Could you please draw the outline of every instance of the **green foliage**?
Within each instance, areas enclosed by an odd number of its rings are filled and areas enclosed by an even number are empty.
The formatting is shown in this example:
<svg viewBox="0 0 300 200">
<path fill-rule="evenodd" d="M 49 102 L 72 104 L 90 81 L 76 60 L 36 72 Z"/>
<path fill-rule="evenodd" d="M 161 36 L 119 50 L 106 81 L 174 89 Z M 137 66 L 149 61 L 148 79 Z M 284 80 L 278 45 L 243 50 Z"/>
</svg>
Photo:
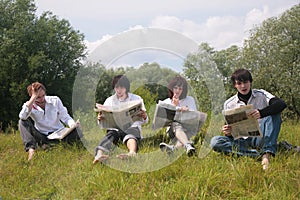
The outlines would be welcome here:
<svg viewBox="0 0 300 200">
<path fill-rule="evenodd" d="M 254 85 L 259 88 L 259 87 L 264 88 L 270 92 L 283 99 L 288 104 L 288 108 L 284 112 L 285 116 L 290 117 L 300 117 L 300 90 L 299 86 L 300 78 L 300 33 L 299 29 L 300 23 L 300 3 L 282 14 L 279 18 L 275 17 L 265 20 L 262 25 L 252 30 L 251 36 L 246 42 L 243 52 L 243 58 L 244 66 L 252 70 L 254 78 Z"/>
<path fill-rule="evenodd" d="M 225 99 L 225 92 L 224 88 L 223 77 L 218 68 L 212 57 L 213 52 L 211 47 L 210 49 L 207 44 L 203 44 L 199 46 L 198 51 L 192 54 L 189 54 L 186 59 L 184 65 L 184 73 L 190 83 L 199 105 L 202 105 L 199 109 L 205 112 L 212 111 L 217 114 L 222 109 L 222 105 Z"/>
<path fill-rule="evenodd" d="M 72 87 L 77 72 L 80 66 L 80 62 L 84 55 L 83 35 L 73 29 L 66 20 L 60 20 L 55 16 L 48 12 L 44 13 L 39 17 L 35 16 L 35 12 L 36 8 L 32 0 L 5 1 L 0 2 L 1 17 L 0 24 L 0 57 L 1 61 L 0 66 L 1 70 L 0 75 L 0 94 L 3 98 L 0 101 L 1 106 L 0 111 L 0 120 L 3 124 L 3 127 L 7 127 L 11 120 L 15 124 L 18 118 L 18 114 L 23 102 L 28 99 L 26 88 L 30 83 L 37 81 L 42 82 L 46 86 L 48 94 L 59 96 L 70 111 Z"/>
</svg>

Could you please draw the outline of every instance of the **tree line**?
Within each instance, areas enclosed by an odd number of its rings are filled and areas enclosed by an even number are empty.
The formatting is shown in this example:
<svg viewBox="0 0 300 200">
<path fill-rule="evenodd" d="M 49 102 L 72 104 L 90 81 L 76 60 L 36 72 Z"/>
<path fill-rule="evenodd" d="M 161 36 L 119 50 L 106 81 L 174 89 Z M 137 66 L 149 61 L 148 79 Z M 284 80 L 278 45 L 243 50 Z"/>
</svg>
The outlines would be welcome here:
<svg viewBox="0 0 300 200">
<path fill-rule="evenodd" d="M 39 17 L 35 14 L 36 8 L 33 0 L 0 0 L 0 56 L 1 60 L 0 65 L 1 69 L 0 74 L 0 129 L 4 130 L 8 127 L 16 127 L 19 112 L 23 103 L 28 99 L 26 88 L 31 82 L 38 81 L 44 83 L 47 88 L 47 94 L 60 96 L 66 106 L 71 113 L 72 109 L 90 109 L 89 105 L 95 102 L 101 103 L 112 92 L 110 80 L 116 74 L 125 73 L 130 80 L 134 80 L 132 88 L 147 96 L 148 101 L 154 102 L 166 96 L 166 81 L 176 74 L 173 70 L 164 68 L 157 63 L 145 63 L 138 68 L 134 66 L 125 68 L 108 69 L 100 63 L 83 65 L 83 61 L 86 57 L 86 48 L 84 44 L 84 35 L 77 30 L 73 29 L 67 20 L 61 19 L 49 12 L 45 12 Z M 250 36 L 244 43 L 242 47 L 232 46 L 226 49 L 218 51 L 206 43 L 200 43 L 198 52 L 188 55 L 185 59 L 182 74 L 187 78 L 201 110 L 206 112 L 211 111 L 217 112 L 221 110 L 222 101 L 235 93 L 230 81 L 230 75 L 235 69 L 243 67 L 251 70 L 254 78 L 253 87 L 258 88 L 263 88 L 283 99 L 289 107 L 284 111 L 283 116 L 290 119 L 300 119 L 300 89 L 299 85 L 300 69 L 299 57 L 300 53 L 300 3 L 278 16 L 267 19 L 261 25 L 254 28 L 250 31 Z"/>
</svg>

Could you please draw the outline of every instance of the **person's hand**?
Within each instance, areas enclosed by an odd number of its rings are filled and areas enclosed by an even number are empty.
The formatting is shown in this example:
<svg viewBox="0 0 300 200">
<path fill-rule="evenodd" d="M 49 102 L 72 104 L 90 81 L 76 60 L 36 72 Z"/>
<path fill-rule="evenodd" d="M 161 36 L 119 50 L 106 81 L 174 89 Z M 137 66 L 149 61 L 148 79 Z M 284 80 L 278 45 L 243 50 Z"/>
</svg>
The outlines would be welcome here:
<svg viewBox="0 0 300 200">
<path fill-rule="evenodd" d="M 145 121 L 147 119 L 147 115 L 146 111 L 142 110 L 141 109 L 138 115 L 139 116 L 143 118 Z"/>
<path fill-rule="evenodd" d="M 97 119 L 98 121 L 102 121 L 104 118 L 101 111 L 99 113 L 98 111 Z M 101 104 L 96 103 L 96 108 L 97 108 L 101 110 L 104 106 Z"/>
<path fill-rule="evenodd" d="M 249 115 L 256 119 L 262 118 L 261 117 L 259 110 L 256 109 L 251 111 L 247 114 Z"/>
<path fill-rule="evenodd" d="M 190 109 L 186 106 L 183 106 L 179 109 L 182 111 L 188 111 Z"/>
<path fill-rule="evenodd" d="M 231 136 L 231 130 L 232 130 L 230 125 L 224 125 L 222 128 L 222 132 L 223 132 L 225 136 Z"/>
<path fill-rule="evenodd" d="M 172 104 L 175 104 L 173 105 L 178 106 L 179 102 L 179 97 L 178 99 L 176 95 L 174 95 L 172 99 Z"/>
<path fill-rule="evenodd" d="M 78 127 L 81 128 L 81 125 L 79 120 L 77 120 L 75 124 L 72 124 L 70 128 Z"/>
<path fill-rule="evenodd" d="M 42 88 L 37 86 L 36 84 L 32 84 L 31 89 L 32 98 L 36 99 L 39 95 L 39 94 L 42 89 Z"/>
<path fill-rule="evenodd" d="M 104 116 L 103 116 L 101 111 L 100 111 L 97 116 L 97 120 L 100 121 L 102 121 L 104 118 Z"/>
</svg>

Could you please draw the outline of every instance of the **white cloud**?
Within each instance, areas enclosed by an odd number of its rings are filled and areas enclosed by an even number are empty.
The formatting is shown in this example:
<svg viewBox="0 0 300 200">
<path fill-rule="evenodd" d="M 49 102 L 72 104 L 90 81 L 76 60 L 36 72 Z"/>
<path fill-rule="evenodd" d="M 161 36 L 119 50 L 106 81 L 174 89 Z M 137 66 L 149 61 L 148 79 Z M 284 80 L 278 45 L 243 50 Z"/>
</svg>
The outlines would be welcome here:
<svg viewBox="0 0 300 200">
<path fill-rule="evenodd" d="M 217 16 L 208 18 L 204 23 L 198 24 L 190 20 L 182 20 L 174 16 L 159 16 L 151 21 L 150 27 L 163 28 L 171 29 L 172 30 L 177 31 L 191 38 L 199 43 L 206 42 L 213 46 L 214 48 L 219 49 L 226 48 L 232 45 L 240 42 L 243 37 L 243 20 L 240 18 L 231 16 L 219 17 Z"/>
<path fill-rule="evenodd" d="M 41 6 L 40 10 L 51 10 L 55 14 L 70 21 L 73 26 L 84 33 L 87 39 L 86 43 L 90 52 L 98 45 L 109 38 L 128 30 L 151 27 L 169 29 L 181 33 L 199 43 L 206 42 L 216 49 L 220 50 L 235 45 L 241 46 L 244 39 L 248 37 L 249 30 L 258 25 L 264 20 L 270 17 L 278 15 L 292 6 L 298 3 L 294 0 L 283 1 L 277 0 L 257 0 L 241 2 L 238 0 L 229 0 L 225 2 L 222 0 L 213 0 L 206 2 L 199 0 L 192 0 L 187 3 L 181 0 L 165 1 L 156 0 L 144 2 L 139 0 L 124 1 L 110 0 L 112 1 L 96 0 L 88 0 L 84 2 L 78 1 L 65 0 L 61 1 L 57 0 L 38 0 L 37 5 Z M 98 40 L 99 36 L 103 38 Z"/>
</svg>

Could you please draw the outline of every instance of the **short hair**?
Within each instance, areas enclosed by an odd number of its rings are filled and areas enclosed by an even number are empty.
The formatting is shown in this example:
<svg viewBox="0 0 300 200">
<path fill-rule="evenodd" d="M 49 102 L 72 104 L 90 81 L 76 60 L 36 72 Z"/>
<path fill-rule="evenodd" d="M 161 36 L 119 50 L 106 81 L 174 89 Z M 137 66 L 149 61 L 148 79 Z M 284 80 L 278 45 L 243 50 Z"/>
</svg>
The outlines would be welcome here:
<svg viewBox="0 0 300 200">
<path fill-rule="evenodd" d="M 238 69 L 234 71 L 231 77 L 232 84 L 235 85 L 235 82 L 238 81 L 244 82 L 246 81 L 250 81 L 251 84 L 253 80 L 252 77 L 252 76 L 249 70 L 241 68 L 242 69 Z"/>
<path fill-rule="evenodd" d="M 186 79 L 178 75 L 177 75 L 169 82 L 168 87 L 168 97 L 172 99 L 174 94 L 173 92 L 173 88 L 176 86 L 179 86 L 183 88 L 183 90 L 179 98 L 179 99 L 183 99 L 186 98 L 188 90 L 187 84 L 188 86 Z"/>
<path fill-rule="evenodd" d="M 126 76 L 124 75 L 119 75 L 115 76 L 112 80 L 112 86 L 113 90 L 114 88 L 119 86 L 120 87 L 124 87 L 126 88 L 126 92 L 127 94 L 130 90 L 130 82 Z"/>
<path fill-rule="evenodd" d="M 32 97 L 32 86 L 36 92 L 37 91 L 40 89 L 44 90 L 46 93 L 46 88 L 43 84 L 38 82 L 35 82 L 33 83 L 29 85 L 28 84 L 27 91 L 30 97 L 31 95 Z"/>
</svg>

